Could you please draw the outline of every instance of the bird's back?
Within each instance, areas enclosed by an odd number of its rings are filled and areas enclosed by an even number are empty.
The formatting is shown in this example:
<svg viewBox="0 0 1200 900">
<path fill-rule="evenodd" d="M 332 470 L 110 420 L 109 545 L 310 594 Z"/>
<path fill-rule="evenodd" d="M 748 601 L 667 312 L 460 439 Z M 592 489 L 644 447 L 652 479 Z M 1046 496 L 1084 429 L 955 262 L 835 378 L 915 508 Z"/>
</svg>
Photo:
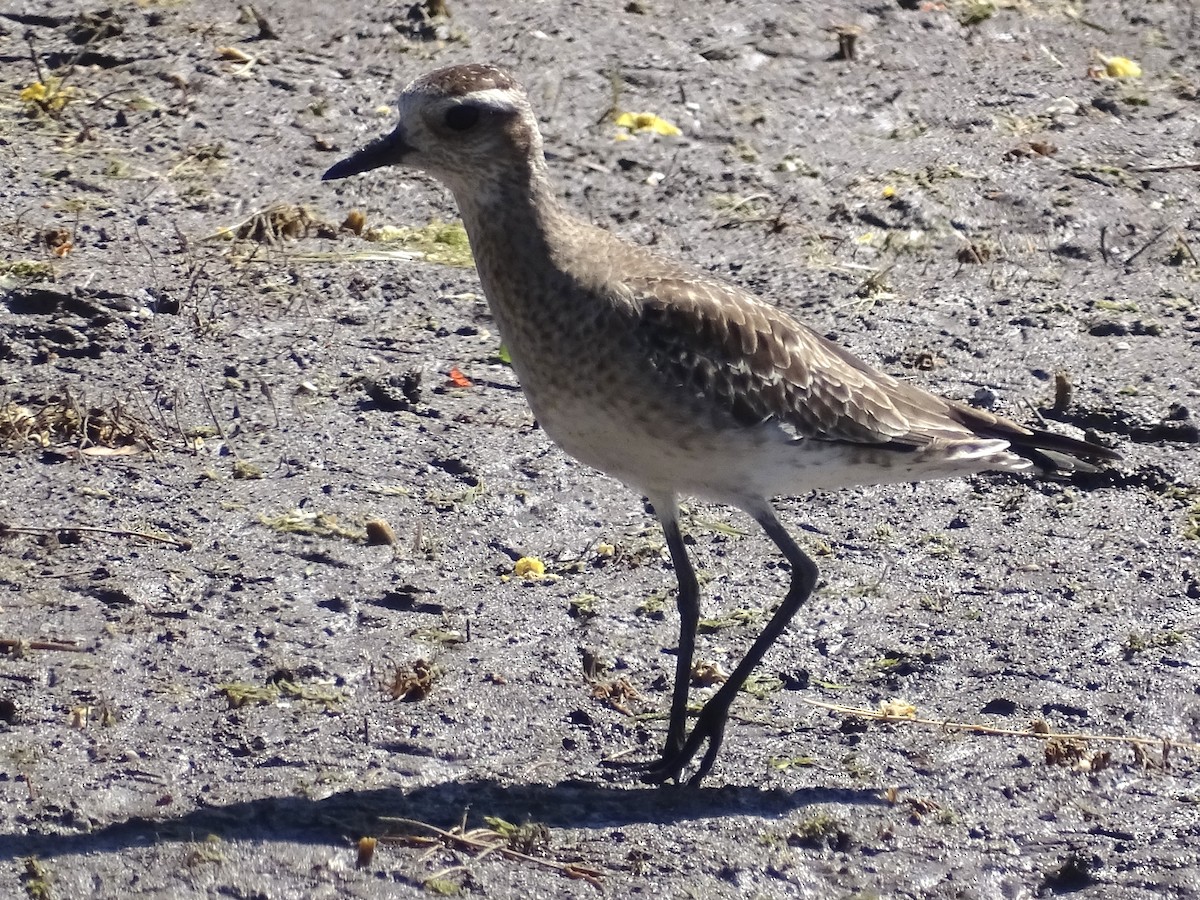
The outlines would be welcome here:
<svg viewBox="0 0 1200 900">
<path fill-rule="evenodd" d="M 495 308 L 518 311 L 503 327 L 513 336 L 514 361 L 534 411 L 545 430 L 571 454 L 650 493 L 668 491 L 735 501 L 739 493 L 794 494 L 810 489 L 952 476 L 993 469 L 1015 470 L 1050 461 L 1039 449 L 1096 461 L 1114 456 L 1104 448 L 1023 427 L 1007 419 L 942 398 L 879 371 L 783 312 L 735 285 L 567 216 L 545 246 L 553 248 L 546 258 L 523 261 L 540 273 L 528 279 L 513 278 L 511 259 L 484 252 L 480 275 Z M 521 294 L 533 280 L 538 286 L 536 303 Z"/>
</svg>

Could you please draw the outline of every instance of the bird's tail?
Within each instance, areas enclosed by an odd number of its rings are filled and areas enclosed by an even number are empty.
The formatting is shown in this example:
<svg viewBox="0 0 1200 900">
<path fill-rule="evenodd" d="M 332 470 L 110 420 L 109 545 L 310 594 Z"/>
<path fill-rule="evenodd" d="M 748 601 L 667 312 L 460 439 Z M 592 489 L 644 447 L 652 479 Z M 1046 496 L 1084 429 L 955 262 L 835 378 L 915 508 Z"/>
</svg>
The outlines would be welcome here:
<svg viewBox="0 0 1200 900">
<path fill-rule="evenodd" d="M 1111 449 L 1089 441 L 1069 437 L 1044 430 L 1028 428 L 1010 420 L 985 411 L 956 404 L 950 414 L 961 424 L 981 437 L 1000 439 L 1008 442 L 1010 452 L 1027 460 L 1045 472 L 1072 471 L 1095 472 L 1102 465 L 1120 460 L 1120 454 Z"/>
</svg>

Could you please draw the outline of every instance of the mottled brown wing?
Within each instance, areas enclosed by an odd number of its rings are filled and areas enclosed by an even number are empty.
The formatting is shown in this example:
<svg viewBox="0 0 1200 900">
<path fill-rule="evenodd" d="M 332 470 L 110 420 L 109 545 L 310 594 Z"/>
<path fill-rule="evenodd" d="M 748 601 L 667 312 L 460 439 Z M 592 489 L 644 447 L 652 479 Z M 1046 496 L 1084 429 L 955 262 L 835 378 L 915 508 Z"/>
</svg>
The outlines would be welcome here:
<svg viewBox="0 0 1200 900">
<path fill-rule="evenodd" d="M 733 286 L 691 279 L 645 278 L 630 282 L 640 313 L 639 330 L 655 367 L 726 411 L 742 424 L 753 425 L 774 419 L 804 437 L 821 440 L 896 445 L 897 449 L 923 447 L 938 441 L 971 439 L 975 433 L 950 415 L 950 403 L 878 371 L 800 323 Z"/>
<path fill-rule="evenodd" d="M 652 362 L 662 372 L 747 426 L 775 420 L 794 432 L 797 437 L 864 444 L 886 444 L 898 449 L 918 449 L 976 438 L 1007 440 L 1012 450 L 1046 470 L 1071 469 L 1073 460 L 1103 463 L 1121 459 L 1118 453 L 1105 447 L 1039 429 L 1031 429 L 992 413 L 942 398 L 876 370 L 846 350 L 742 290 L 722 282 L 691 277 L 642 277 L 627 280 L 640 316 L 638 330 Z"/>
</svg>

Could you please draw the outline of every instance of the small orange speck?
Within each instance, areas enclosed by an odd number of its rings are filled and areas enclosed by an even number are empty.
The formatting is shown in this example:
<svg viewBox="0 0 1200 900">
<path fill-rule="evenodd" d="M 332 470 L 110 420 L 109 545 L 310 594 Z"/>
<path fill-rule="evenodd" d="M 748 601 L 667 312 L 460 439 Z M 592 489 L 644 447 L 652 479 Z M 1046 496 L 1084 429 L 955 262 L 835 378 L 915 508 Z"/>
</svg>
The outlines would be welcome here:
<svg viewBox="0 0 1200 900">
<path fill-rule="evenodd" d="M 453 385 L 461 388 L 465 388 L 473 386 L 473 382 L 466 376 L 457 367 L 453 367 L 449 373 L 449 378 Z"/>
</svg>

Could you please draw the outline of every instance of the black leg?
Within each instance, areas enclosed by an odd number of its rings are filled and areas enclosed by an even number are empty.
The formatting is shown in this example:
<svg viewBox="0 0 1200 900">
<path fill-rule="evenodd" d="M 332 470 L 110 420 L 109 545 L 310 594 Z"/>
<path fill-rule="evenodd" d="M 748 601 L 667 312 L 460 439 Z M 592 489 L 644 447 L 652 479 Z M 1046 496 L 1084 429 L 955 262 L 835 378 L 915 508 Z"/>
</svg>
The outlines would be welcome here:
<svg viewBox="0 0 1200 900">
<path fill-rule="evenodd" d="M 755 518 L 788 560 L 792 568 L 791 584 L 787 594 L 777 610 L 730 677 L 702 709 L 690 734 L 679 751 L 673 753 L 669 744 L 662 760 L 643 775 L 643 780 L 656 783 L 679 779 L 684 769 L 706 741 L 708 746 L 696 772 L 689 781 L 689 785 L 697 785 L 710 773 L 720 748 L 730 708 L 738 692 L 750 674 L 786 627 L 799 608 L 815 588 L 819 574 L 816 566 L 793 540 L 780 523 L 769 504 L 764 503 L 751 511 Z"/>
<path fill-rule="evenodd" d="M 663 757 L 667 758 L 682 752 L 686 731 L 687 707 L 699 617 L 699 587 L 673 509 L 670 515 L 659 514 L 678 582 L 677 605 L 680 621 L 680 628 L 675 679 L 673 689 L 668 732 Z"/>
<path fill-rule="evenodd" d="M 680 619 L 680 626 L 675 678 L 673 687 L 667 736 L 661 758 L 652 762 L 607 763 L 617 768 L 634 769 L 645 773 L 643 779 L 655 783 L 665 780 L 652 775 L 683 752 L 687 730 L 688 701 L 700 609 L 699 604 L 699 584 L 690 560 L 678 523 L 678 511 L 675 498 L 669 496 L 665 498 L 651 498 L 651 502 L 662 527 L 675 571 L 678 585 L 677 606 Z"/>
</svg>

